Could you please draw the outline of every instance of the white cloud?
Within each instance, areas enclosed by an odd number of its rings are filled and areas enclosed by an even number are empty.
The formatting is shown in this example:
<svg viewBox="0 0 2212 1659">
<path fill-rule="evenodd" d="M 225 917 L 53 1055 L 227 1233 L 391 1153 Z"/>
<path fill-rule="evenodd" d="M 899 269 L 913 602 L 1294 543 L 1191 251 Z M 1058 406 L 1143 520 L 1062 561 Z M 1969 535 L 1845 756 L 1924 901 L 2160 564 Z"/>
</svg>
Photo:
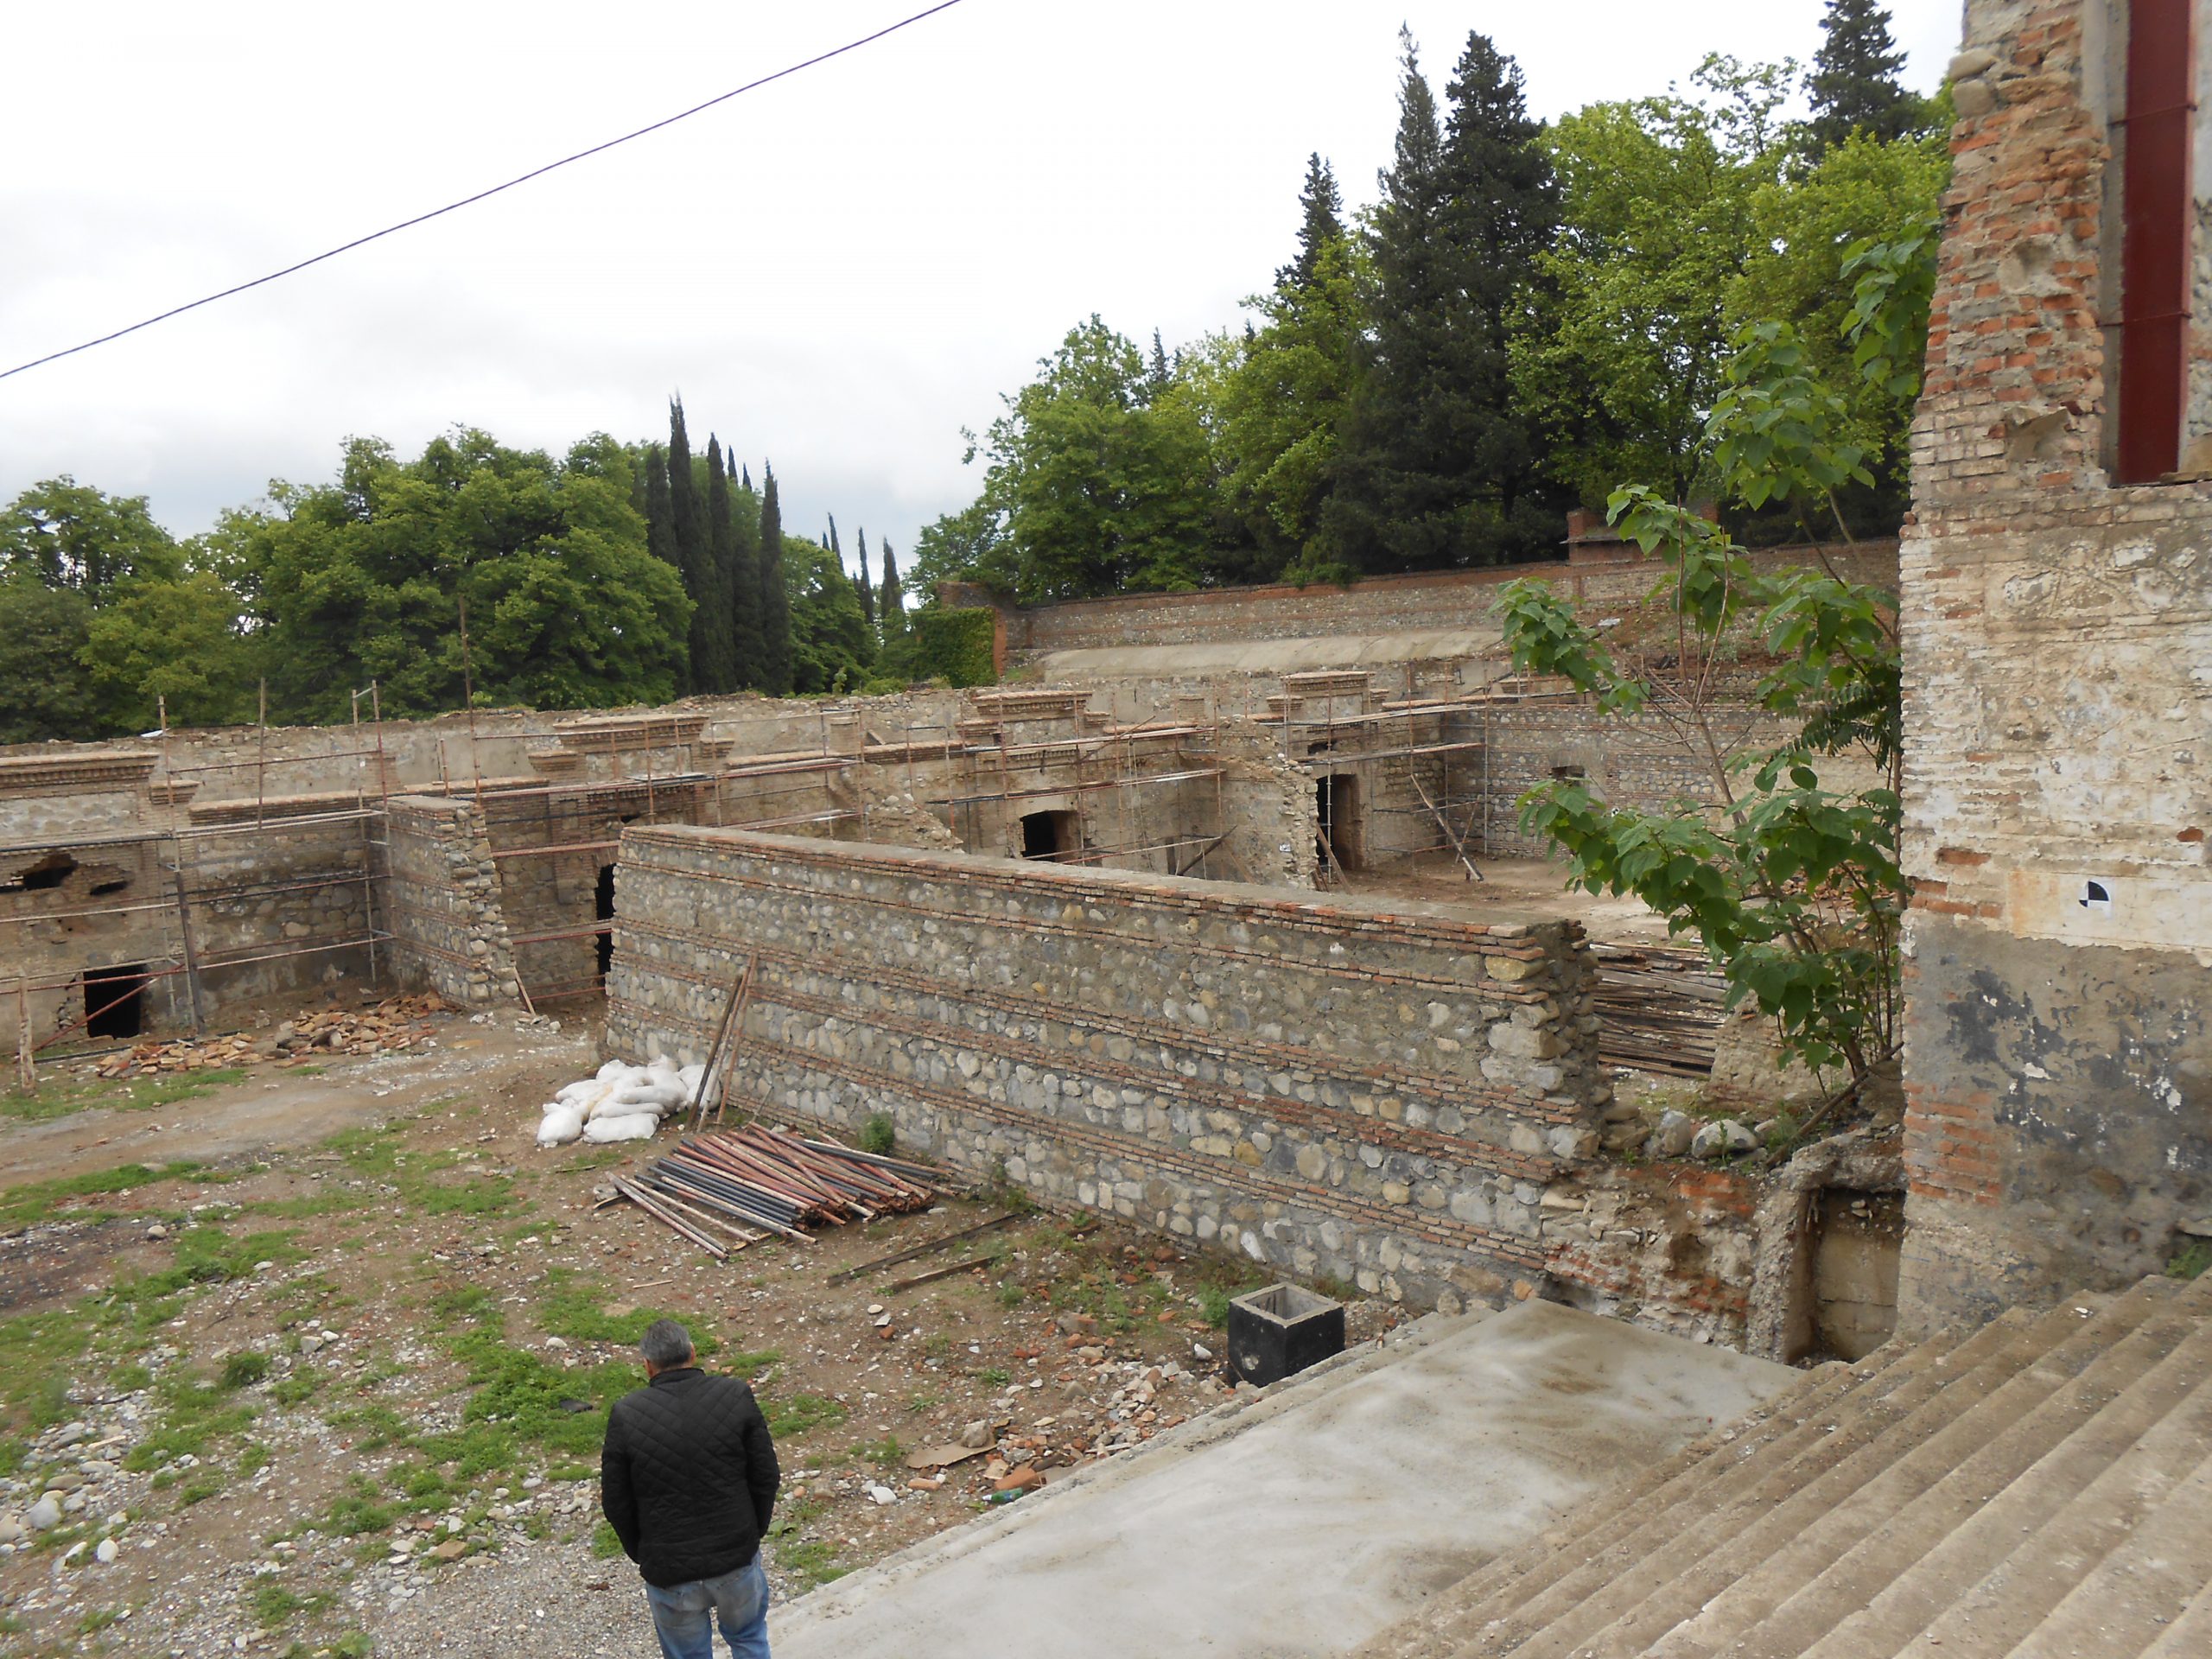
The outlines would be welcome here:
<svg viewBox="0 0 2212 1659">
<path fill-rule="evenodd" d="M 191 531 L 278 477 L 327 477 L 346 435 L 376 433 L 406 450 L 455 423 L 556 450 L 593 428 L 633 438 L 663 430 L 666 396 L 680 389 L 700 442 L 712 428 L 753 467 L 772 455 L 793 530 L 817 531 L 827 512 L 907 549 L 918 525 L 973 497 L 958 429 L 982 426 L 1070 324 L 1095 310 L 1132 335 L 1181 340 L 1235 322 L 1236 303 L 1287 257 L 1306 153 L 1330 155 L 1351 198 L 1364 200 L 1389 153 L 1398 20 L 1409 20 L 1440 87 L 1471 26 L 1521 59 L 1537 113 L 1661 89 L 1714 45 L 1747 60 L 1812 54 L 1818 0 L 1591 0 L 1533 8 L 1346 0 L 1128 0 L 1101 9 L 1033 0 L 967 0 L 953 10 L 870 48 L 499 198 L 99 350 L 0 382 L 0 499 L 54 472 L 151 499 L 165 523 Z M 0 22 L 10 90 L 0 105 L 0 358 L 11 364 L 300 257 L 661 116 L 906 14 L 901 0 L 817 0 L 809 6 L 541 2 L 525 10 L 405 0 L 370 8 L 130 3 L 8 9 Z M 1897 0 L 1892 9 L 1913 85 L 1931 88 L 1958 36 L 1956 0 Z"/>
</svg>

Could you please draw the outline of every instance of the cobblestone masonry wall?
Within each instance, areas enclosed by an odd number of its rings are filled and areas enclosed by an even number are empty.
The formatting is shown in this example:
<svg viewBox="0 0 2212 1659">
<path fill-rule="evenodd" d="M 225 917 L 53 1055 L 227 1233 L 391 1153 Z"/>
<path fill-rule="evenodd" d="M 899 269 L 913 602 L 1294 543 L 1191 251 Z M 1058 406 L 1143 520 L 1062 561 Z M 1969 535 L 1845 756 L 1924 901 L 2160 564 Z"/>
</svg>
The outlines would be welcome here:
<svg viewBox="0 0 2212 1659">
<path fill-rule="evenodd" d="M 2212 880 L 2205 869 L 2206 760 L 2212 753 L 2212 494 L 2202 482 L 2114 488 L 2101 467 L 2110 447 L 2106 318 L 2116 312 L 2116 196 L 2108 128 L 2123 8 L 2094 0 L 1973 0 L 1954 77 L 1959 111 L 1925 388 L 1913 435 L 1916 514 L 1902 553 L 1907 746 L 1905 867 L 1916 889 L 1909 927 L 1904 1063 L 1909 1190 L 1899 1322 L 1908 1332 L 2160 1268 L 2212 1209 Z"/>
<path fill-rule="evenodd" d="M 476 1007 L 512 1002 L 518 995 L 508 931 L 499 903 L 499 880 L 481 810 L 471 801 L 397 796 L 390 802 L 387 891 L 396 979 L 410 988 L 433 988 L 457 1006 Z"/>
<path fill-rule="evenodd" d="M 978 1174 L 998 1168 L 1052 1205 L 1107 1211 L 1311 1278 L 1331 1275 L 1422 1306 L 1560 1292 L 1554 1274 L 1659 1323 L 1695 1316 L 1693 1296 L 1726 1301 L 1726 1287 L 1660 1284 L 1636 1256 L 1656 1233 L 1605 1243 L 1630 1199 L 1582 1182 L 1609 1088 L 1596 1061 L 1587 955 L 1573 923 L 1483 926 L 1438 906 L 1297 901 L 1260 889 L 730 833 L 634 827 L 626 834 L 607 1031 L 613 1052 L 702 1058 L 736 971 L 753 954 L 760 967 L 732 1076 L 737 1096 L 853 1132 L 878 1111 L 893 1116 L 902 1143 Z"/>
</svg>

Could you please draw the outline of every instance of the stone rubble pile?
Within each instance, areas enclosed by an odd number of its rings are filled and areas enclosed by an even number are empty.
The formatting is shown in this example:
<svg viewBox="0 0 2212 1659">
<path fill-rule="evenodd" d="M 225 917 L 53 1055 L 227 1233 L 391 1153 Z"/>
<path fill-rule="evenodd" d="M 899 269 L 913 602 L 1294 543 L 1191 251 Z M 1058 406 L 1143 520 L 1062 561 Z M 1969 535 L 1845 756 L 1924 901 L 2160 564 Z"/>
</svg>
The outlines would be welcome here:
<svg viewBox="0 0 2212 1659">
<path fill-rule="evenodd" d="M 276 1063 L 285 1067 L 304 1064 L 319 1054 L 365 1055 L 410 1050 L 433 1035 L 428 1016 L 448 1011 L 449 1005 L 435 993 L 390 996 L 363 1010 L 327 1009 L 302 1015 L 257 1038 L 240 1033 L 199 1041 L 181 1039 L 142 1043 L 93 1067 L 93 1074 L 107 1080 Z"/>
</svg>

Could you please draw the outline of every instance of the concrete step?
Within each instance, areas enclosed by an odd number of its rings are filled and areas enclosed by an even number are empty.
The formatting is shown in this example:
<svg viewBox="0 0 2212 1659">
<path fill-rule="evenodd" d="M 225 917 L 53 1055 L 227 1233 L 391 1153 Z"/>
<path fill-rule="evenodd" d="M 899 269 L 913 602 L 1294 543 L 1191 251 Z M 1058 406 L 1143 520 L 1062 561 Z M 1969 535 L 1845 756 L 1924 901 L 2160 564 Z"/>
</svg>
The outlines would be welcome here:
<svg viewBox="0 0 2212 1659">
<path fill-rule="evenodd" d="M 1724 1431 L 1440 1593 L 1423 1612 L 1358 1650 L 1363 1659 L 2198 1659 L 2212 1653 L 2212 1274 L 2190 1284 L 2147 1279 L 2115 1298 L 2077 1296 L 2037 1317 L 2017 1313 L 1968 1335 L 1880 1355 L 1876 1364 L 1815 1376 L 1731 1433 Z"/>
<path fill-rule="evenodd" d="M 1923 1382 L 1929 1375 L 1972 1369 L 2037 1323 L 2024 1313 L 2007 1316 L 1963 1338 L 1955 1332 L 1889 1357 L 1880 1369 L 1849 1379 L 1853 1386 L 1812 1394 L 1802 1414 L 1778 1414 L 1770 1421 L 1780 1433 L 1741 1448 L 1730 1444 L 1666 1486 L 1647 1505 L 1617 1515 L 1589 1533 L 1517 1554 L 1521 1570 L 1488 1599 L 1443 1598 L 1429 1621 L 1433 1627 L 1420 1653 L 1456 1651 L 1459 1645 L 1550 1597 L 1571 1603 L 1647 1554 L 1675 1526 L 1690 1525 L 1782 1468 L 1835 1453 L 1840 1414 L 1849 1402 L 1879 1401 Z M 1359 1659 L 1382 1659 L 1381 1653 L 1362 1651 Z M 1541 1623 L 1541 1611 L 1527 1616 Z"/>
<path fill-rule="evenodd" d="M 1831 1512 L 1815 1515 L 1750 1572 L 1717 1563 L 1656 1599 L 1634 1626 L 1664 1659 L 1804 1654 L 1816 1646 L 1854 1656 L 1885 1652 L 1863 1628 L 1868 1586 L 1892 1586 L 1933 1554 L 1956 1558 L 1969 1583 L 2010 1546 L 1986 1524 L 1990 1499 L 2037 1469 L 2042 1490 L 2054 1497 L 2066 1478 L 2081 1487 L 2183 1396 L 2186 1369 L 2171 1363 L 2194 1334 L 2212 1342 L 2195 1316 L 2177 1306 L 2171 1281 L 2140 1285 L 2096 1318 L 2080 1319 L 2075 1334 L 1976 1407 L 1916 1446 Z M 2155 1370 L 2165 1376 L 2164 1388 L 2138 1392 L 2133 1385 Z M 1663 1609 L 1680 1615 L 1662 1626 L 1652 1615 Z M 1777 1513 L 1776 1525 L 1788 1528 L 1796 1517 Z M 1835 1646 L 1847 1625 L 1854 1635 Z"/>
<path fill-rule="evenodd" d="M 2012 1650 L 2011 1659 L 2064 1659 L 2080 1654 L 2129 1655 L 2152 1653 L 2212 1582 L 2212 1456 L 2208 1456 L 2086 1580 L 2074 1588 L 2035 1630 Z M 2212 1630 L 2209 1630 L 2198 1653 L 2212 1652 Z"/>
<path fill-rule="evenodd" d="M 2192 1599 L 2183 1613 L 2166 1627 L 2163 1635 L 2142 1655 L 2142 1659 L 2197 1659 L 2212 1651 L 2212 1581 Z"/>
<path fill-rule="evenodd" d="M 1631 1629 L 1655 1637 L 1695 1612 L 1701 1600 L 1845 1503 L 1893 1463 L 2020 1378 L 2012 1409 L 2062 1385 L 2093 1357 L 2094 1344 L 2069 1347 L 2115 1316 L 2128 1328 L 2147 1311 L 2147 1298 L 2085 1319 L 2069 1306 L 2021 1324 L 2004 1320 L 1977 1332 L 1948 1355 L 1919 1366 L 1907 1354 L 1885 1374 L 1904 1379 L 1888 1391 L 1856 1390 L 1840 1402 L 1818 1443 L 1791 1459 L 1754 1459 L 1722 1500 L 1660 1516 L 1594 1567 L 1573 1574 L 1488 1627 L 1471 1654 L 1569 1655 L 1656 1595 L 1659 1599 L 1599 1652 L 1629 1641 Z M 1993 1433 L 1996 1418 L 1983 1414 L 1969 1435 Z"/>
<path fill-rule="evenodd" d="M 1361 1651 L 1362 1659 L 1416 1659 L 1437 1640 L 1436 1622 L 1455 1609 L 1480 1603 L 1551 1560 L 1569 1541 L 1593 1540 L 1611 1530 L 1629 1530 L 1656 1507 L 1675 1501 L 1662 1491 L 1681 1483 L 1713 1478 L 1713 1459 L 1725 1448 L 1738 1461 L 1760 1447 L 1800 1428 L 1809 1417 L 1829 1409 L 1839 1396 L 1877 1376 L 1911 1346 L 1892 1343 L 1854 1365 L 1835 1361 L 1820 1365 L 1749 1417 L 1700 1437 L 1631 1481 L 1568 1514 L 1523 1548 L 1505 1553 L 1432 1599 L 1421 1613 L 1394 1626 Z"/>
</svg>

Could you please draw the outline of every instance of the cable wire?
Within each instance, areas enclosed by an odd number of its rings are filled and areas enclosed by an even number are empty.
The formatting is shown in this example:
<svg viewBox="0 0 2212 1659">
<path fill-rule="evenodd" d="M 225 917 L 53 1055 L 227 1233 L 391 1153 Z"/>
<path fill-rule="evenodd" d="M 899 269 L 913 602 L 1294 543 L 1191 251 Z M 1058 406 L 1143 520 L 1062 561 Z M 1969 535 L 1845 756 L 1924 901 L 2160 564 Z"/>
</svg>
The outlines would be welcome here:
<svg viewBox="0 0 2212 1659">
<path fill-rule="evenodd" d="M 129 326 L 1 371 L 0 380 L 114 340 L 185 313 L 278 280 L 377 240 L 477 203 L 555 171 L 679 123 L 739 96 L 863 48 L 960 3 L 962 0 L 941 0 L 935 4 L 868 35 L 752 81 L 673 115 L 546 164 L 479 192 L 359 237 L 270 273 L 170 308 Z"/>
</svg>

